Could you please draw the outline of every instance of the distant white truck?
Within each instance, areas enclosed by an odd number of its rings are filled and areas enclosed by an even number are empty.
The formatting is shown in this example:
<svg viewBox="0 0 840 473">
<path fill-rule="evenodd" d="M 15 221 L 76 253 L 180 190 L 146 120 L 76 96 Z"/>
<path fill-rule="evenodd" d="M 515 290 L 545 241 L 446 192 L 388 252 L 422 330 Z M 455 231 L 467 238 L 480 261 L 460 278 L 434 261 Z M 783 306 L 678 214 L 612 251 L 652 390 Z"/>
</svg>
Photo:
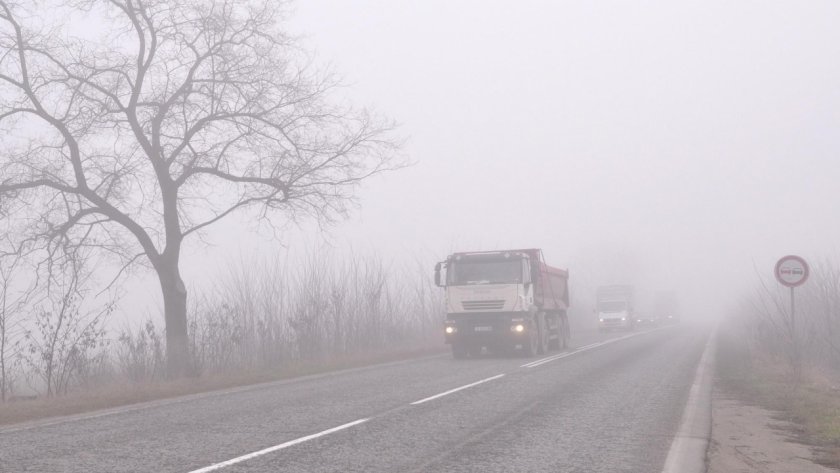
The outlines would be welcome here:
<svg viewBox="0 0 840 473">
<path fill-rule="evenodd" d="M 634 312 L 634 288 L 630 285 L 610 285 L 597 287 L 596 298 L 596 307 L 595 311 L 598 319 L 598 327 L 600 331 L 607 331 L 615 329 L 631 330 L 635 328 L 636 320 Z"/>
</svg>

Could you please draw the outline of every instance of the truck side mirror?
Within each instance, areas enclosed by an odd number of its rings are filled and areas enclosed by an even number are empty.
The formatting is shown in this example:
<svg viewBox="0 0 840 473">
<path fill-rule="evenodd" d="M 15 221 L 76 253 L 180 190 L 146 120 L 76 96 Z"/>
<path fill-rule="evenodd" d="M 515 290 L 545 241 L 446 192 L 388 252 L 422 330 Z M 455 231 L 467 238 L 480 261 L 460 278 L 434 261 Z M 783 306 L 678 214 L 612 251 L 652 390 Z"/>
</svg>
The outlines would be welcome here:
<svg viewBox="0 0 840 473">
<path fill-rule="evenodd" d="M 442 287 L 441 282 L 441 262 L 437 262 L 435 266 L 434 271 L 434 277 L 435 285 L 439 287 Z"/>
</svg>

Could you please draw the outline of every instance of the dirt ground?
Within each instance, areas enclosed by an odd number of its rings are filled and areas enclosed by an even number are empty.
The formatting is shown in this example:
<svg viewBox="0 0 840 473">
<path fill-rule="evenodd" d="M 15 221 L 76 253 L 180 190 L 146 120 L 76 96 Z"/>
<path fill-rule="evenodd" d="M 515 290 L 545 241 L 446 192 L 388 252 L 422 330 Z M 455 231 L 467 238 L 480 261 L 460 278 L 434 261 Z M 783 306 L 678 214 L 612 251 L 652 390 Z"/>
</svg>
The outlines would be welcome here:
<svg viewBox="0 0 840 473">
<path fill-rule="evenodd" d="M 774 412 L 758 407 L 748 405 L 729 396 L 719 387 L 714 388 L 712 406 L 713 425 L 711 442 L 708 454 L 709 473 L 833 473 L 840 471 L 820 465 L 815 462 L 816 455 L 812 447 L 797 442 L 796 438 L 799 426 L 777 419 Z"/>
</svg>

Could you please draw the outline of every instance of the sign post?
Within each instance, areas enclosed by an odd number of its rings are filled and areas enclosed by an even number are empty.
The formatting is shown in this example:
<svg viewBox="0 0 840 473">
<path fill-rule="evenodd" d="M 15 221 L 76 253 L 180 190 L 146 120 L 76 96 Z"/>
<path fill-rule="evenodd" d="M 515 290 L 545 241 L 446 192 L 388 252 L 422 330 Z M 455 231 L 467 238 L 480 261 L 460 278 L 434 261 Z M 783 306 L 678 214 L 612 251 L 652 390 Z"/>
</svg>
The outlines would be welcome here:
<svg viewBox="0 0 840 473">
<path fill-rule="evenodd" d="M 801 257 L 794 255 L 789 255 L 780 259 L 775 266 L 775 276 L 779 283 L 790 288 L 790 321 L 791 333 L 794 351 L 796 375 L 799 376 L 799 348 L 796 328 L 795 305 L 795 288 L 805 283 L 809 276 L 810 269 L 806 261 Z"/>
</svg>

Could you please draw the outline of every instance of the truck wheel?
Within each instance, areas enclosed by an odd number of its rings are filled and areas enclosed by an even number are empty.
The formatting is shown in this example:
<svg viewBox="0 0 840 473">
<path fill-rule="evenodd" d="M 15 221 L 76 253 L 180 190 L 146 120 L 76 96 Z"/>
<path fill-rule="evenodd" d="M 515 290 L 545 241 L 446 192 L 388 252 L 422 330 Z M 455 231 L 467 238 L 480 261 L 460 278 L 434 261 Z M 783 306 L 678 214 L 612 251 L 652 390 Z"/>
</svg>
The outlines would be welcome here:
<svg viewBox="0 0 840 473">
<path fill-rule="evenodd" d="M 461 343 L 452 343 L 451 347 L 452 349 L 452 354 L 454 359 L 465 359 L 468 354 L 468 348 L 465 344 Z"/>
<path fill-rule="evenodd" d="M 540 343 L 540 336 L 539 331 L 538 324 L 531 324 L 528 328 L 528 340 L 523 349 L 522 352 L 525 357 L 531 358 L 536 356 L 538 352 Z"/>
<path fill-rule="evenodd" d="M 545 354 L 548 350 L 548 337 L 549 339 L 548 329 L 545 318 L 545 314 L 538 317 L 538 341 L 537 354 Z"/>
<path fill-rule="evenodd" d="M 563 348 L 562 344 L 563 334 L 563 330 L 562 319 L 556 314 L 552 316 L 554 323 L 554 329 L 550 330 L 549 333 L 548 350 L 558 350 Z M 550 338 L 553 336 L 555 338 Z"/>
<path fill-rule="evenodd" d="M 560 327 L 559 331 L 560 347 L 563 351 L 564 350 L 568 349 L 570 345 L 570 328 L 567 316 L 560 319 Z"/>
</svg>

